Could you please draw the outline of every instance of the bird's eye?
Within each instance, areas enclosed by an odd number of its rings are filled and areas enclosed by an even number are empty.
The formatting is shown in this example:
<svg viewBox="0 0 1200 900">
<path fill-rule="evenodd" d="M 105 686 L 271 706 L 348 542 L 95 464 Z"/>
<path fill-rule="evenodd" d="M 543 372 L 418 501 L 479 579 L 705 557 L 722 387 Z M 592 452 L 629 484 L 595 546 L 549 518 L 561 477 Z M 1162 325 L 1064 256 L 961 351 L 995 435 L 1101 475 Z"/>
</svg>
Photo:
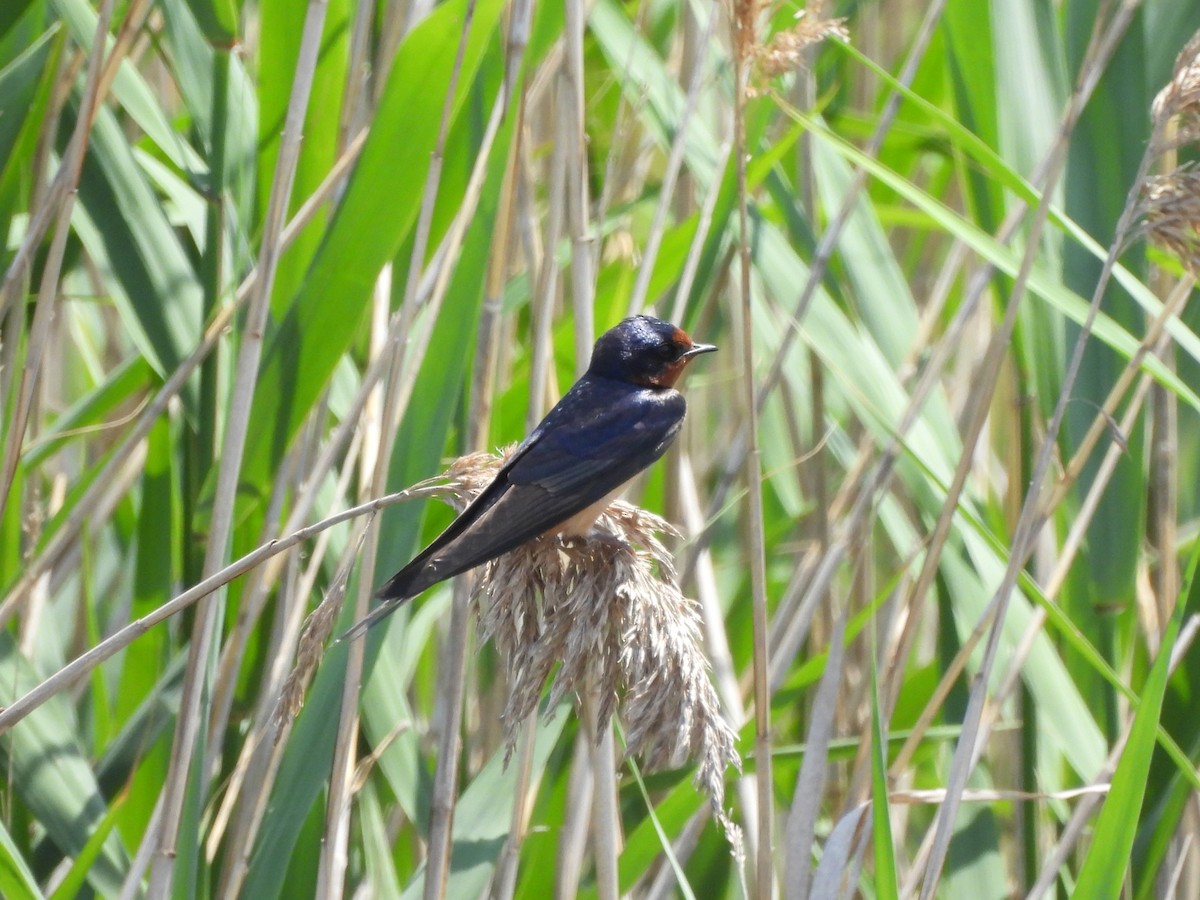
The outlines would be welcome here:
<svg viewBox="0 0 1200 900">
<path fill-rule="evenodd" d="M 673 343 L 662 343 L 657 346 L 655 350 L 657 356 L 664 361 L 673 361 L 679 354 L 679 350 Z"/>
</svg>

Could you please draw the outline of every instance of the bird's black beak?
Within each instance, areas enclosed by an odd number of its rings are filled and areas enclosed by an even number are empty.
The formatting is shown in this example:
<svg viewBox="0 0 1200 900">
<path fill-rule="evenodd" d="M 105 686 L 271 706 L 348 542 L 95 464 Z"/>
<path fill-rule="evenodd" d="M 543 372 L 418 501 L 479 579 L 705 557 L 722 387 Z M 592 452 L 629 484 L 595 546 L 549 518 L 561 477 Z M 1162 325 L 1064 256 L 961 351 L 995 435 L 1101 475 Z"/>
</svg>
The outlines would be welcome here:
<svg viewBox="0 0 1200 900">
<path fill-rule="evenodd" d="M 696 343 L 682 354 L 682 358 L 687 359 L 705 353 L 717 351 L 718 347 L 716 345 Z"/>
</svg>

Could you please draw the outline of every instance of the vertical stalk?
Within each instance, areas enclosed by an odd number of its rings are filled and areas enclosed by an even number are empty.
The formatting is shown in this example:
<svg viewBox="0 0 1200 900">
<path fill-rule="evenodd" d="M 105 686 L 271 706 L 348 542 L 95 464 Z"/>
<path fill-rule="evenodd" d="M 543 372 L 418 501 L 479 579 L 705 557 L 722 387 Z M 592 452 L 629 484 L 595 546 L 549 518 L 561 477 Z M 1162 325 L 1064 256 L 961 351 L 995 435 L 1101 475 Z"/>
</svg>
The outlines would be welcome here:
<svg viewBox="0 0 1200 900">
<path fill-rule="evenodd" d="M 558 269 L 555 250 L 561 232 L 564 206 L 565 154 L 560 142 L 556 142 L 549 161 L 551 169 L 545 241 L 537 282 L 537 291 L 532 300 L 531 320 L 533 334 L 530 373 L 530 401 L 526 418 L 527 433 L 533 429 L 544 414 L 548 397 L 548 388 L 553 376 L 552 320 L 558 285 Z"/>
<path fill-rule="evenodd" d="M 499 345 L 503 290 L 509 265 L 510 238 L 515 210 L 515 194 L 523 133 L 522 118 L 525 108 L 523 97 L 517 105 L 517 120 L 497 217 L 497 226 L 492 247 L 472 385 L 469 448 L 474 451 L 482 451 L 487 447 Z M 529 812 L 529 789 L 538 719 L 536 714 L 529 716 L 522 731 L 517 756 L 518 767 L 511 825 L 494 873 L 491 897 L 500 900 L 511 898 L 515 891 L 517 867 Z M 521 25 L 515 21 L 510 25 L 510 35 L 521 30 Z M 531 11 L 531 4 L 527 3 L 522 8 Z M 514 7 L 514 18 L 518 17 L 518 9 Z"/>
<path fill-rule="evenodd" d="M 769 654 L 769 615 L 767 605 L 760 450 L 758 443 L 758 410 L 755 393 L 751 277 L 751 257 L 748 213 L 746 115 L 749 51 L 754 42 L 755 8 L 753 4 L 738 0 L 733 21 L 734 63 L 734 147 L 737 181 L 738 225 L 740 358 L 742 371 L 741 383 L 746 413 L 747 450 L 743 470 L 747 491 L 748 562 L 751 578 L 753 626 L 753 662 L 756 774 L 758 809 L 755 862 L 755 895 L 761 900 L 770 900 L 774 893 L 773 840 L 774 813 L 770 723 Z"/>
<path fill-rule="evenodd" d="M 571 759 L 566 808 L 562 823 L 558 830 L 554 898 L 570 898 L 578 895 L 581 872 L 588 830 L 587 823 L 593 798 L 592 772 L 586 761 L 590 751 L 590 740 L 586 728 L 577 732 Z"/>
<path fill-rule="evenodd" d="M 222 293 L 223 271 L 226 160 L 226 139 L 231 54 L 227 48 L 213 47 L 211 130 L 209 141 L 210 192 L 207 200 L 205 230 L 205 251 L 200 264 L 200 279 L 203 291 L 202 321 L 210 321 L 219 307 Z M 199 377 L 199 416 L 196 430 L 184 444 L 184 474 L 185 488 L 182 492 L 184 523 L 196 522 L 195 503 L 202 493 L 203 482 L 212 468 L 218 440 L 217 416 L 220 405 L 217 394 L 219 379 L 219 357 L 211 354 L 201 363 Z M 201 575 L 201 560 L 196 558 L 203 541 L 185 540 L 184 545 L 183 579 L 189 583 Z"/>
<path fill-rule="evenodd" d="M 441 657 L 441 684 L 439 692 L 444 714 L 443 727 L 439 742 L 438 759 L 432 794 L 431 822 L 423 894 L 424 900 L 440 900 L 445 896 L 452 849 L 452 829 L 457 788 L 457 780 L 462 741 L 460 723 L 465 687 L 467 644 L 469 630 L 469 576 L 455 580 L 447 641 Z"/>
<path fill-rule="evenodd" d="M 600 900 L 616 900 L 620 894 L 617 865 L 620 849 L 620 828 L 615 777 L 616 769 L 615 745 L 611 723 L 596 721 L 601 704 L 598 690 L 595 685 L 590 685 L 582 698 L 582 714 L 589 741 L 589 763 L 593 775 L 592 808 L 592 849 L 596 872 L 597 892 Z"/>
<path fill-rule="evenodd" d="M 0 310 L 5 309 L 25 283 L 25 273 L 46 229 L 53 219 L 54 233 L 46 260 L 33 316 L 17 398 L 0 462 L 0 521 L 3 517 L 14 482 L 23 438 L 39 381 L 42 358 L 49 339 L 52 317 L 75 198 L 74 186 L 79 182 L 91 126 L 103 94 L 102 74 L 109 29 L 113 14 L 114 0 L 107 0 L 101 6 L 75 128 L 53 183 L 46 192 L 43 204 L 32 217 L 22 244 L 7 271 L 0 292 Z M 124 48 L 115 46 L 111 58 L 116 60 Z"/>
<path fill-rule="evenodd" d="M 692 122 L 698 105 L 701 83 L 709 47 L 716 25 L 718 14 L 716 7 L 706 7 L 708 17 L 698 41 L 686 41 L 684 58 L 689 67 L 686 72 L 687 88 L 685 107 L 679 118 L 666 167 L 659 189 L 659 196 L 652 225 L 645 244 L 629 306 L 630 315 L 640 314 L 646 306 L 649 285 L 665 231 L 668 212 L 674 207 L 677 211 L 685 198 L 676 199 L 677 183 L 682 175 L 685 152 Z M 685 23 L 694 20 L 693 8 L 686 5 Z"/>
<path fill-rule="evenodd" d="M 1163 629 L 1170 618 L 1180 589 L 1176 552 L 1178 503 L 1178 468 L 1176 458 L 1178 443 L 1178 409 L 1174 393 L 1156 383 L 1151 388 L 1149 403 L 1149 471 L 1147 523 L 1147 537 L 1152 549 L 1151 577 L 1157 606 L 1156 629 Z M 1154 267 L 1151 278 L 1156 293 L 1165 303 L 1173 288 L 1173 278 L 1159 267 Z M 1178 166 L 1178 150 L 1170 149 L 1162 154 L 1157 167 L 1160 172 L 1169 173 Z M 1174 343 L 1169 343 L 1160 357 L 1164 365 L 1173 373 L 1176 369 Z M 1177 129 L 1177 124 L 1169 120 L 1163 127 L 1163 145 L 1173 147 Z M 1152 653 L 1158 653 L 1158 631 L 1146 635 Z"/>
<path fill-rule="evenodd" d="M 591 233 L 584 107 L 583 39 L 586 16 L 585 0 L 565 0 L 564 44 L 565 50 L 560 76 L 562 109 L 558 122 L 560 137 L 566 148 L 565 172 L 566 176 L 566 219 L 571 240 L 571 294 L 575 323 L 575 344 L 577 372 L 581 364 L 585 370 L 590 355 L 594 325 L 593 301 L 594 297 L 594 275 L 598 245 Z"/>
<path fill-rule="evenodd" d="M 514 791 L 514 800 L 510 830 L 497 864 L 490 896 L 494 900 L 508 900 L 514 896 L 521 847 L 524 840 L 531 807 L 530 802 L 533 761 L 539 718 L 535 710 L 526 720 L 522 728 L 516 753 L 517 761 L 517 776 Z"/>
<path fill-rule="evenodd" d="M 424 185 L 402 303 L 389 347 L 390 371 L 385 390 L 376 464 L 369 486 L 374 496 L 384 492 L 394 444 L 395 431 L 410 394 L 418 362 L 406 365 L 412 323 L 417 307 L 444 159 L 445 147 L 476 5 L 471 1 L 467 6 L 441 112 L 437 137 Z M 439 749 L 429 834 L 429 850 L 424 887 L 425 898 L 442 897 L 448 871 L 460 749 L 459 722 L 464 687 L 467 632 L 466 598 L 462 585 L 456 583 L 448 643 L 442 669 L 446 675 L 438 689 L 447 716 Z M 357 699 L 361 681 L 364 641 L 351 642 L 337 747 L 333 767 L 333 784 L 347 784 L 357 736 Z M 476 191 L 495 131 L 496 118 L 494 114 L 470 180 Z M 450 252 L 444 259 L 431 303 L 439 304 L 456 253 Z M 371 532 L 363 556 L 362 571 L 374 572 L 379 532 Z M 356 618 L 362 618 L 368 601 L 369 581 L 362 579 L 358 590 Z M 449 232 L 447 247 L 460 239 L 466 226 L 460 217 Z M 344 840 L 345 828 L 338 824 L 337 840 Z"/>
<path fill-rule="evenodd" d="M 227 559 L 239 477 L 272 289 L 281 249 L 283 230 L 298 161 L 303 126 L 319 52 L 327 0 L 310 0 L 307 12 L 262 240 L 258 266 L 260 271 L 250 303 L 237 368 L 218 474 L 209 541 L 204 566 L 204 575 L 219 571 Z M 208 678 L 220 621 L 223 594 L 203 600 L 197 615 L 193 640 L 190 648 L 168 776 L 162 796 L 163 813 L 159 832 L 147 832 L 145 839 L 156 843 L 159 851 L 152 865 L 148 887 L 151 896 L 165 896 L 170 890 L 185 799 L 187 795 L 193 755 L 204 761 L 205 743 L 199 739 L 206 714 L 200 709 L 209 691 Z M 198 801 L 202 802 L 208 773 L 202 770 L 197 776 Z"/>
</svg>

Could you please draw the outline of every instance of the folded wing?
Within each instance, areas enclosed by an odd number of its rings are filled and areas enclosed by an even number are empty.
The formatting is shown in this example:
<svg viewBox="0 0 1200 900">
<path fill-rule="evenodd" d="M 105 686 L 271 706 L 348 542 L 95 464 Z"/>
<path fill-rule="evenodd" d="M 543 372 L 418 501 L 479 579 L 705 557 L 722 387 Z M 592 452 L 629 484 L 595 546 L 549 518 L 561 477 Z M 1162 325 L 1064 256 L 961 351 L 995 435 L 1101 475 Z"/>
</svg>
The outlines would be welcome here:
<svg viewBox="0 0 1200 900">
<path fill-rule="evenodd" d="M 379 598 L 401 600 L 415 595 L 442 580 L 479 565 L 553 528 L 623 485 L 664 453 L 679 431 L 686 408 L 682 395 L 672 391 L 651 391 L 631 386 L 624 392 L 615 392 L 610 385 L 601 384 L 603 399 L 590 395 L 597 390 L 595 383 L 581 382 L 567 395 L 501 469 L 494 481 L 430 546 L 390 580 L 377 594 Z"/>
</svg>

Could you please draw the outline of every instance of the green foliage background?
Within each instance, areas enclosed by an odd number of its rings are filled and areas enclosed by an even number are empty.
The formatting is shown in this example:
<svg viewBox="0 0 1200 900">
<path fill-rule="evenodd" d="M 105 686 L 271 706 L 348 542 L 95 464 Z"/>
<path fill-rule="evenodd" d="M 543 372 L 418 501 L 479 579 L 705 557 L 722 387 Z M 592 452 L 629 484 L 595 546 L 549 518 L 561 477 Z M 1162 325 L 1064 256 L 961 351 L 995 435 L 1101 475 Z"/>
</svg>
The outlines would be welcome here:
<svg viewBox="0 0 1200 900">
<path fill-rule="evenodd" d="M 745 117 L 747 190 L 738 191 L 730 8 L 680 0 L 386 2 L 262 0 L 10 0 L 0 8 L 0 480 L 0 704 L 9 705 L 102 640 L 273 538 L 439 472 L 447 458 L 516 441 L 576 376 L 595 334 L 646 308 L 723 347 L 688 375 L 689 418 L 678 447 L 634 492 L 688 533 L 678 552 L 687 592 L 700 599 L 714 678 L 748 764 L 727 777 L 732 816 L 746 828 L 751 861 L 740 871 L 687 771 L 618 776 L 619 892 L 638 896 L 762 894 L 752 859 L 767 859 L 783 895 L 1002 897 L 1058 891 L 1090 897 L 1196 895 L 1200 735 L 1192 690 L 1200 670 L 1189 627 L 1200 603 L 1189 577 L 1196 554 L 1197 313 L 1180 302 L 1160 343 L 1156 317 L 1192 291 L 1185 261 L 1120 232 L 1152 137 L 1151 105 L 1200 19 L 1192 3 L 1081 0 L 876 0 L 807 10 L 799 25 L 841 16 L 850 39 L 817 42 L 782 76 L 766 72 L 766 47 L 798 24 L 794 4 L 752 8 L 758 50 Z M 521 764 L 502 765 L 503 668 L 490 647 L 469 644 L 464 709 L 446 709 L 451 586 L 438 586 L 358 647 L 327 651 L 293 725 L 273 725 L 304 617 L 328 590 L 346 589 L 343 628 L 379 582 L 448 521 L 445 508 L 423 501 L 389 508 L 360 545 L 362 519 L 335 525 L 147 631 L 3 732 L 0 894 L 9 898 L 160 893 L 182 896 L 415 896 L 423 888 L 444 729 L 462 733 L 447 896 L 610 896 L 589 831 L 590 742 L 572 710 L 540 718 Z M 745 484 L 745 378 L 763 399 L 757 441 L 764 515 L 751 519 Z M 764 537 L 768 634 L 753 636 L 754 532 Z M 173 787 L 179 801 L 176 857 L 163 857 L 160 806 Z M 753 709 L 753 658 L 769 645 L 769 709 Z M 1122 251 L 1093 323 L 1087 313 L 1114 240 Z M 738 248 L 749 246 L 752 317 L 742 321 Z M 1192 155 L 1187 147 L 1149 159 L 1150 173 L 1169 173 Z M 754 757 L 756 724 L 769 731 L 770 769 Z M 197 710 L 181 701 L 192 646 Z M 761 797 L 770 797 L 770 837 L 755 825 Z M 299 76 L 312 76 L 306 104 L 292 109 Z M 995 597 L 1006 616 L 988 652 Z M 1037 530 L 1022 535 L 1021 510 L 1033 503 Z M 287 146 L 289 109 L 303 140 Z M 305 15 L 321 30 L 306 52 Z M 1046 437 L 1065 397 L 1063 429 Z"/>
</svg>

